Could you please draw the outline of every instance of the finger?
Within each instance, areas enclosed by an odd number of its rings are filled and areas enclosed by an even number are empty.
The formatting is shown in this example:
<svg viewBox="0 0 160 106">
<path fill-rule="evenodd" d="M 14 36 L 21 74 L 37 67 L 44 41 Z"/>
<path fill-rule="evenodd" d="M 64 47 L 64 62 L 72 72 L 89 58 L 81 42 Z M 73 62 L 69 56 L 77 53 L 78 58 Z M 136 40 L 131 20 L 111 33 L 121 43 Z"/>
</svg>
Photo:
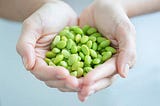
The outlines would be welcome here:
<svg viewBox="0 0 160 106">
<path fill-rule="evenodd" d="M 71 89 L 62 88 L 58 88 L 58 90 L 60 90 L 62 92 L 77 92 L 75 90 Z"/>
<path fill-rule="evenodd" d="M 70 76 L 68 70 L 65 69 L 65 68 L 58 66 L 52 67 L 54 66 L 48 66 L 43 59 L 39 58 L 36 58 L 36 63 L 33 69 L 34 70 L 30 72 L 38 79 L 44 81 L 55 80 L 59 80 L 63 79 L 61 80 L 68 78 L 66 77 Z"/>
<path fill-rule="evenodd" d="M 80 16 L 79 20 L 79 24 L 81 28 L 82 27 L 85 25 L 89 25 L 94 27 L 94 23 L 90 20 L 94 20 L 93 19 L 92 15 L 90 11 L 91 10 L 91 6 L 88 7 L 84 10 L 83 11 Z M 89 20 L 88 21 L 88 19 L 89 19 Z"/>
<path fill-rule="evenodd" d="M 85 101 L 88 97 L 89 96 L 101 90 L 110 86 L 115 79 L 115 77 L 111 77 L 113 78 L 105 78 L 100 80 L 96 82 L 92 85 L 88 86 L 84 86 L 82 90 L 78 93 L 78 96 L 81 101 Z"/>
<path fill-rule="evenodd" d="M 45 81 L 45 83 L 48 87 L 55 88 L 64 88 L 65 86 L 65 82 L 62 80 L 55 80 L 53 81 Z"/>
<path fill-rule="evenodd" d="M 130 22 L 129 20 L 129 22 L 125 23 L 127 22 L 122 22 L 117 28 L 116 33 L 117 39 L 119 43 L 119 52 L 117 60 L 117 69 L 118 73 L 122 76 L 120 77 L 126 77 L 129 69 L 129 67 L 131 67 L 135 64 L 136 58 L 136 49 L 135 34 L 135 30 L 133 26 Z"/>
<path fill-rule="evenodd" d="M 40 34 L 37 32 L 36 32 L 34 24 L 32 26 L 30 22 L 25 21 L 23 24 L 23 29 L 19 40 L 18 41 L 16 48 L 18 53 L 21 55 L 25 68 L 29 70 L 32 69 L 35 63 L 35 52 L 34 50 L 36 42 L 39 38 Z"/>
<path fill-rule="evenodd" d="M 87 85 L 88 85 L 92 84 L 97 81 L 106 77 L 108 77 L 116 73 L 116 66 L 115 62 L 116 58 L 114 57 L 112 58 L 101 65 L 98 66 L 90 72 L 84 77 L 84 83 L 82 84 Z"/>
</svg>

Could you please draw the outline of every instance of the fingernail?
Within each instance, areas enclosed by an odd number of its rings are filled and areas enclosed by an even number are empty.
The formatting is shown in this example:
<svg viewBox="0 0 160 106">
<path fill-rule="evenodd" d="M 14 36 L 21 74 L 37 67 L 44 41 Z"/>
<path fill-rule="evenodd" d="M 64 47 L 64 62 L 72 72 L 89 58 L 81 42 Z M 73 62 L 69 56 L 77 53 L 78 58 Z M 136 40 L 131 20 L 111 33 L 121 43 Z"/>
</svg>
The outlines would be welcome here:
<svg viewBox="0 0 160 106">
<path fill-rule="evenodd" d="M 23 63 L 26 69 L 28 69 L 27 59 L 24 57 L 23 58 Z"/>
<path fill-rule="evenodd" d="M 91 90 L 88 95 L 91 95 L 95 93 L 95 91 L 93 90 Z"/>
<path fill-rule="evenodd" d="M 127 63 L 124 70 L 124 76 L 127 77 L 129 69 L 129 65 Z"/>
</svg>

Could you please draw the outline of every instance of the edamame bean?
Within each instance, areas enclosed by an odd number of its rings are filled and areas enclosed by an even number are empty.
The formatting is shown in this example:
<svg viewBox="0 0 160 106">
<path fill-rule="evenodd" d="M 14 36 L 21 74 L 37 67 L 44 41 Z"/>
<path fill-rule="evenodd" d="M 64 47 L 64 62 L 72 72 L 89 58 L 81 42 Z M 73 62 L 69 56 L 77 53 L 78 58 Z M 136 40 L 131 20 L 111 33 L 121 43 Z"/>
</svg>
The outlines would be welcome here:
<svg viewBox="0 0 160 106">
<path fill-rule="evenodd" d="M 109 52 L 104 52 L 102 58 L 102 60 L 103 62 L 111 58 L 112 54 L 112 52 L 108 51 Z"/>
<path fill-rule="evenodd" d="M 89 25 L 85 25 L 82 29 L 85 35 L 86 33 L 87 35 L 87 32 L 90 27 Z"/>
<path fill-rule="evenodd" d="M 51 45 L 51 50 L 60 40 L 60 36 L 58 34 L 54 39 Z"/>
<path fill-rule="evenodd" d="M 60 53 L 60 49 L 56 48 L 54 48 L 53 47 L 52 52 L 56 54 L 59 53 Z"/>
<path fill-rule="evenodd" d="M 90 50 L 89 49 L 86 45 L 82 45 L 81 49 L 82 51 L 85 55 L 89 55 L 90 54 Z"/>
<path fill-rule="evenodd" d="M 51 58 L 55 57 L 56 54 L 52 53 L 54 52 L 49 51 L 46 53 L 46 57 L 51 59 Z"/>
<path fill-rule="evenodd" d="M 105 40 L 100 43 L 99 47 L 103 48 L 109 46 L 110 44 L 110 40 Z"/>
<path fill-rule="evenodd" d="M 93 59 L 92 63 L 94 64 L 98 64 L 102 61 L 98 58 L 94 58 L 96 59 Z"/>
<path fill-rule="evenodd" d="M 56 44 L 57 48 L 61 49 L 65 48 L 66 44 L 66 42 L 64 41 L 60 41 Z"/>
<path fill-rule="evenodd" d="M 85 57 L 83 53 L 81 52 L 79 52 L 79 56 L 80 56 L 82 60 L 84 60 L 84 56 Z"/>
<path fill-rule="evenodd" d="M 76 54 L 71 54 L 71 55 L 68 59 L 68 64 L 71 65 L 76 62 L 78 61 L 78 55 Z"/>
<path fill-rule="evenodd" d="M 90 48 L 90 53 L 93 58 L 96 58 L 97 56 L 97 55 L 96 51 L 95 51 L 91 49 Z"/>
<path fill-rule="evenodd" d="M 83 37 L 82 35 L 81 42 L 82 43 L 86 43 L 88 41 L 89 37 L 84 35 Z"/>
<path fill-rule="evenodd" d="M 83 69 L 82 68 L 78 68 L 77 72 L 77 76 L 78 78 L 82 76 L 83 74 Z"/>
<path fill-rule="evenodd" d="M 78 70 L 78 68 L 82 68 L 83 67 L 83 63 L 82 63 L 78 61 L 74 63 L 73 62 L 72 69 L 73 70 Z"/>
<path fill-rule="evenodd" d="M 63 48 L 62 53 L 64 57 L 65 58 L 69 58 L 70 54 L 71 56 L 70 52 L 65 49 L 64 50 Z"/>
<path fill-rule="evenodd" d="M 92 61 L 91 57 L 88 55 L 87 56 L 86 54 L 85 59 L 84 61 L 85 65 L 90 66 L 90 65 Z"/>
<path fill-rule="evenodd" d="M 54 64 L 58 64 L 59 62 L 63 60 L 64 56 L 61 54 L 59 54 L 59 56 L 58 54 L 54 60 Z"/>
<path fill-rule="evenodd" d="M 44 59 L 47 64 L 49 65 L 49 61 L 50 62 L 52 61 L 48 58 L 46 58 Z"/>
<path fill-rule="evenodd" d="M 77 77 L 77 71 L 73 71 L 75 72 L 71 72 L 70 75 L 73 76 Z"/>
<path fill-rule="evenodd" d="M 73 26 L 69 29 L 72 30 L 76 33 L 79 34 L 83 34 L 83 30 L 77 26 Z"/>
<path fill-rule="evenodd" d="M 92 67 L 84 67 L 84 71 L 87 73 L 91 71 L 92 69 Z"/>
<path fill-rule="evenodd" d="M 116 53 L 116 49 L 110 46 L 109 46 L 104 49 L 107 51 L 113 52 L 111 53 L 114 54 Z"/>
<path fill-rule="evenodd" d="M 77 46 L 73 45 L 71 48 L 71 53 L 73 54 L 77 53 L 78 49 L 77 50 Z"/>
<path fill-rule="evenodd" d="M 89 40 L 86 45 L 89 47 L 87 48 L 91 48 L 92 46 L 92 42 L 93 41 Z"/>
<path fill-rule="evenodd" d="M 98 47 L 97 43 L 95 41 L 92 46 L 92 49 L 96 51 Z"/>
<path fill-rule="evenodd" d="M 46 53 L 46 58 L 44 59 L 46 63 L 50 66 L 61 66 L 66 68 L 71 73 L 69 74 L 78 78 L 84 76 L 94 68 L 101 64 L 107 60 L 111 58 L 112 54 L 116 53 L 116 49 L 110 46 L 110 40 L 107 40 L 109 39 L 103 37 L 96 29 L 87 25 L 85 25 L 82 29 L 78 26 L 70 26 L 72 27 L 67 26 L 54 38 L 51 44 L 51 50 L 47 52 Z M 86 34 L 88 35 L 83 35 Z"/>
<path fill-rule="evenodd" d="M 67 44 L 67 49 L 72 49 L 70 48 L 74 45 L 74 41 L 72 39 L 68 39 Z"/>
<path fill-rule="evenodd" d="M 51 62 L 50 61 L 48 65 L 51 66 L 56 66 L 52 61 Z"/>
<path fill-rule="evenodd" d="M 87 32 L 87 34 L 91 35 L 92 34 L 97 32 L 97 29 L 96 29 L 92 27 L 93 28 L 89 28 Z"/>
<path fill-rule="evenodd" d="M 101 37 L 102 35 L 101 34 L 97 32 L 97 33 L 92 34 L 91 36 L 97 37 Z"/>
<path fill-rule="evenodd" d="M 96 40 L 96 37 L 94 36 L 90 36 L 89 39 L 90 40 L 93 42 L 97 41 Z"/>
<path fill-rule="evenodd" d="M 60 66 L 67 67 L 68 66 L 67 63 L 68 62 L 62 61 L 60 62 Z"/>
<path fill-rule="evenodd" d="M 79 43 L 81 39 L 81 35 L 79 34 L 77 34 L 75 38 L 76 43 Z"/>
<path fill-rule="evenodd" d="M 105 38 L 101 37 L 97 37 L 97 42 L 100 43 L 106 40 Z"/>
</svg>

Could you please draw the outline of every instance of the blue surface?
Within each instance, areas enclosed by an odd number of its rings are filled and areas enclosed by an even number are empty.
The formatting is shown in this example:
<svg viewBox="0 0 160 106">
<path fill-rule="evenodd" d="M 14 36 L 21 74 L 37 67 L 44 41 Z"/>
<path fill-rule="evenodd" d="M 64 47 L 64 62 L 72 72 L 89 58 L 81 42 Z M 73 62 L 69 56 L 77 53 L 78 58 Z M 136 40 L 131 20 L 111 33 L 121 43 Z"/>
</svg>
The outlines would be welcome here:
<svg viewBox="0 0 160 106">
<path fill-rule="evenodd" d="M 160 106 L 160 61 L 159 63 L 160 57 L 160 12 L 152 14 L 134 18 L 132 21 L 136 27 L 137 33 L 137 50 L 138 58 L 136 66 L 131 70 L 127 79 L 123 79 L 119 78 L 112 86 L 95 94 L 88 99 L 85 103 L 81 103 L 77 98 L 76 93 L 63 93 L 55 89 L 48 88 L 44 84 L 33 77 L 33 75 L 26 71 L 23 66 L 20 58 L 16 52 L 15 47 L 18 38 L 20 34 L 21 28 L 21 23 L 17 23 L 4 20 L 0 19 L 0 106 Z"/>
</svg>

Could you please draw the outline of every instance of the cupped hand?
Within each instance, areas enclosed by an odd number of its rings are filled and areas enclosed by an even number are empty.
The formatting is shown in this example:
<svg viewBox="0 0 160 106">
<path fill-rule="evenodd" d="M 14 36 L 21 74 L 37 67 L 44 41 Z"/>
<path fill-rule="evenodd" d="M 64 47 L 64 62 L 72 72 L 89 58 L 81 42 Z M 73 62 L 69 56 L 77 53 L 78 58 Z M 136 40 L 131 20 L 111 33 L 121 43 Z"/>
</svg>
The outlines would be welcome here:
<svg viewBox="0 0 160 106">
<path fill-rule="evenodd" d="M 91 94 L 104 88 L 108 87 L 112 82 L 113 76 L 117 73 L 119 73 L 121 77 L 126 77 L 129 69 L 131 67 L 135 64 L 136 54 L 135 32 L 134 26 L 133 25 L 128 18 L 124 8 L 122 7 L 120 2 L 116 0 L 95 0 L 91 5 L 84 10 L 80 16 L 80 26 L 83 26 L 87 24 L 97 28 L 104 36 L 111 40 L 112 44 L 118 48 L 118 52 L 117 55 L 102 65 L 98 67 L 89 73 L 88 74 L 87 76 L 83 78 L 83 84 L 82 89 L 78 94 L 80 100 L 83 101 Z"/>
<path fill-rule="evenodd" d="M 64 68 L 56 66 L 54 67 L 49 66 L 45 63 L 43 59 L 44 59 L 46 51 L 48 51 L 53 38 L 55 37 L 58 32 L 66 26 L 75 25 L 77 24 L 77 17 L 75 13 L 68 5 L 61 1 L 57 1 L 53 2 L 47 3 L 35 12 L 28 18 L 24 21 L 23 26 L 22 32 L 17 44 L 17 50 L 20 55 L 21 55 L 25 68 L 31 72 L 34 76 L 40 80 L 45 82 L 46 85 L 53 88 L 57 88 L 62 91 L 69 91 L 73 92 L 78 90 L 79 86 L 78 79 L 74 77 L 70 76 L 69 71 Z"/>
</svg>

